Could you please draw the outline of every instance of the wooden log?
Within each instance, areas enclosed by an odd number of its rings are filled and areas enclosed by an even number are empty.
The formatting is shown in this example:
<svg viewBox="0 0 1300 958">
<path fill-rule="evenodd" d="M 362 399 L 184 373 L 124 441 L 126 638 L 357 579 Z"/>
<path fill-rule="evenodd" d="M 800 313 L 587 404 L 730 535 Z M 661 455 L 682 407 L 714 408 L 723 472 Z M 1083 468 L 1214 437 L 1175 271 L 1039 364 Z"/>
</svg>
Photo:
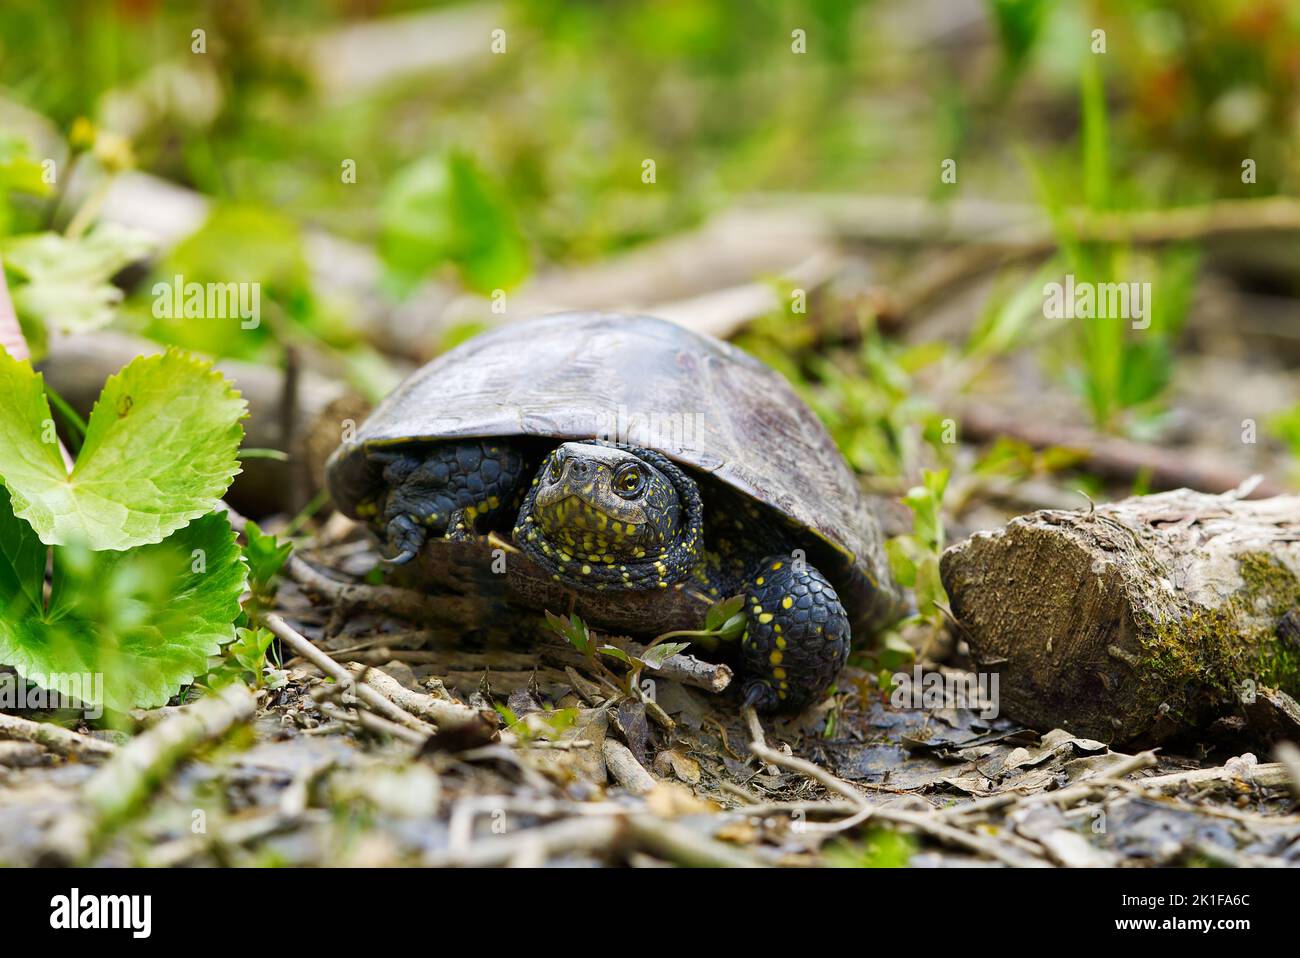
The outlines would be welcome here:
<svg viewBox="0 0 1300 958">
<path fill-rule="evenodd" d="M 1078 511 L 1045 510 L 1015 519 L 1000 530 L 977 533 L 946 551 L 940 571 L 961 631 L 980 670 L 997 671 L 1001 713 L 1038 729 L 1065 728 L 1077 734 L 1117 744 L 1153 744 L 1242 707 L 1260 687 L 1279 688 L 1294 696 L 1300 687 L 1300 637 L 1282 621 L 1300 602 L 1300 495 L 1245 501 L 1233 494 L 1212 496 L 1183 489 Z"/>
<path fill-rule="evenodd" d="M 1078 451 L 1082 457 L 1080 467 L 1105 478 L 1129 482 L 1144 474 L 1157 489 L 1168 489 L 1186 486 L 1205 492 L 1222 493 L 1236 489 L 1251 478 L 1251 472 L 1213 454 L 1160 446 L 1094 432 L 1089 429 L 1001 411 L 987 404 L 966 400 L 956 410 L 963 440 L 986 441 L 1008 436 L 1040 449 L 1062 447 Z M 1263 498 L 1280 494 L 1284 487 L 1266 477 L 1250 489 L 1249 498 Z"/>
</svg>

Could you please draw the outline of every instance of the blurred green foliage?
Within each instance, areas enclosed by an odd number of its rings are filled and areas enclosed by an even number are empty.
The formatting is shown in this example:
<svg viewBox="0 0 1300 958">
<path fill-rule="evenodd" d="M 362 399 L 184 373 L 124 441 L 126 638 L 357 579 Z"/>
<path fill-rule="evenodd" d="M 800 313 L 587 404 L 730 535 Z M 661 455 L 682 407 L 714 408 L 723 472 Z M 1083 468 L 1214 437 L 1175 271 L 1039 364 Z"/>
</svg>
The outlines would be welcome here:
<svg viewBox="0 0 1300 958">
<path fill-rule="evenodd" d="M 510 289 L 522 280 L 529 269 L 528 252 L 507 197 L 485 176 L 471 157 L 457 151 L 447 155 L 426 157 L 403 169 L 386 189 L 381 207 L 382 229 L 380 250 L 400 289 L 408 289 L 442 263 L 454 263 L 466 288 L 487 295 L 497 288 Z"/>
<path fill-rule="evenodd" d="M 506 0 L 499 17 L 508 49 L 493 56 L 488 35 L 465 37 L 483 53 L 363 89 L 332 89 L 320 79 L 333 65 L 307 54 L 315 38 L 387 18 L 485 4 L 374 0 L 337 2 L 9 0 L 0 11 L 0 83 L 4 98 L 49 118 L 47 133 L 71 143 L 57 188 L 41 179 L 48 140 L 0 114 L 0 233 L 77 233 L 79 212 L 64 193 L 71 171 L 92 180 L 133 164 L 212 197 L 212 213 L 200 230 L 156 262 L 123 307 L 126 324 L 159 339 L 212 353 L 273 360 L 296 341 L 326 347 L 369 392 L 380 392 L 392 373 L 349 321 L 354 304 L 333 302 L 314 287 L 305 265 L 307 228 L 319 226 L 377 249 L 394 300 L 434 275 L 480 295 L 514 288 L 536 270 L 591 261 L 686 228 L 753 192 L 835 192 L 1023 200 L 1026 162 L 1041 202 L 1055 218 L 1063 252 L 1024 288 L 998 290 L 965 349 L 963 377 L 1000 352 L 1033 346 L 1073 385 L 1095 422 L 1107 428 L 1142 431 L 1157 417 L 1199 265 L 1192 249 L 1153 254 L 1072 238 L 1063 210 L 1122 211 L 1300 190 L 1300 5 L 1284 0 L 987 0 L 980 21 L 961 5 L 918 8 L 889 0 Z M 870 332 L 855 356 L 808 356 L 798 332 L 759 333 L 746 344 L 792 377 L 860 470 L 914 480 L 925 463 L 941 420 L 914 399 L 913 377 L 955 357 L 901 350 Z M 1077 322 L 1062 331 L 1034 315 L 1043 282 L 1066 271 L 1087 282 L 1152 281 L 1152 326 L 1138 331 L 1114 321 Z M 149 290 L 179 274 L 195 282 L 259 282 L 264 320 L 257 329 L 152 315 Z M 90 323 L 105 318 L 102 280 L 81 297 Z M 946 157 L 961 157 L 959 186 L 940 184 L 936 166 Z M 475 327 L 471 322 L 421 349 L 450 345 Z M 1242 158 L 1256 161 L 1257 182 L 1242 182 Z M 656 164 L 653 185 L 641 178 L 646 160 Z M 773 321 L 806 327 L 806 316 L 785 316 Z M 205 30 L 204 52 L 193 51 L 195 29 Z"/>
<path fill-rule="evenodd" d="M 914 837 L 884 827 L 868 829 L 865 835 L 858 840 L 840 839 L 830 844 L 826 850 L 827 863 L 830 867 L 851 868 L 901 868 L 907 866 L 917 847 Z"/>
</svg>

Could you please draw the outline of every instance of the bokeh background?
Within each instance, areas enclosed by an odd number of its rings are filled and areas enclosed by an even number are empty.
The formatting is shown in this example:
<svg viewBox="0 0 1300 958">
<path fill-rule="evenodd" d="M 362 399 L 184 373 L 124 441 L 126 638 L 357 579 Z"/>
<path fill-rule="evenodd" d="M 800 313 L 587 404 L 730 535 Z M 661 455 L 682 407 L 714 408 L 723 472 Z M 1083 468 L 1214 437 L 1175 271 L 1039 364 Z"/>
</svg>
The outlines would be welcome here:
<svg viewBox="0 0 1300 958">
<path fill-rule="evenodd" d="M 513 2 L 45 2 L 13 0 L 0 13 L 0 222 L 7 250 L 42 231 L 81 238 L 114 223 L 135 232 L 101 239 L 116 255 L 89 255 L 74 297 L 42 295 L 40 266 L 7 254 L 8 278 L 30 337 L 106 328 L 281 368 L 290 354 L 373 400 L 418 363 L 487 326 L 548 308 L 647 308 L 733 338 L 785 371 L 818 410 L 865 481 L 889 495 L 903 494 L 930 469 L 985 483 L 1070 475 L 1067 485 L 1099 495 L 1161 485 L 1165 474 L 1140 457 L 1136 468 L 1080 468 L 1079 440 L 1113 437 L 1214 457 L 1227 476 L 1263 469 L 1276 484 L 1291 481 L 1299 449 L 1300 263 L 1293 198 L 1300 186 L 1300 6 L 1287 0 L 1046 0 Z M 1049 319 L 1042 310 L 1042 286 L 1068 272 L 1092 281 L 1154 282 L 1151 328 Z M 192 282 L 260 282 L 264 321 L 253 331 L 231 322 L 155 317 L 153 285 L 179 275 Z M 50 159 L 59 177 L 41 181 Z"/>
</svg>

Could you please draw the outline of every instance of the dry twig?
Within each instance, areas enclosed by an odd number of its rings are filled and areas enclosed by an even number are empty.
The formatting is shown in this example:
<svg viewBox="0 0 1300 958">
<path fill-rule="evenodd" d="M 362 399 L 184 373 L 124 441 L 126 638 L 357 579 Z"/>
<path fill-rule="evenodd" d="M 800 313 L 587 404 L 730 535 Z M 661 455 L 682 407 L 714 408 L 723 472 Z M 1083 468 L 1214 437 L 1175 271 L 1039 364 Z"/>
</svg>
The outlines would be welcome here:
<svg viewBox="0 0 1300 958">
<path fill-rule="evenodd" d="M 10 739 L 35 743 L 63 756 L 110 757 L 118 750 L 113 743 L 75 732 L 47 722 L 37 722 L 0 712 L 0 739 Z"/>
</svg>

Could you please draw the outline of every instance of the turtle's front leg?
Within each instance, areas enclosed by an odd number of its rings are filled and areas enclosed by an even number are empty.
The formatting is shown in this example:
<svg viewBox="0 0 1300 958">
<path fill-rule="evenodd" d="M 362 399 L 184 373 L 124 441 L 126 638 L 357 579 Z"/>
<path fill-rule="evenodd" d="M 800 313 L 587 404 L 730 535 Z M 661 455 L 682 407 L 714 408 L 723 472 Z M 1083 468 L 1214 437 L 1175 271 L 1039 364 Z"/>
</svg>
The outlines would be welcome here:
<svg viewBox="0 0 1300 958">
<path fill-rule="evenodd" d="M 392 557 L 384 560 L 399 565 L 415 558 L 429 535 L 463 538 L 474 534 L 479 520 L 490 519 L 513 505 L 524 471 L 524 457 L 512 444 L 497 440 L 468 440 L 460 442 L 448 442 L 412 450 L 372 453 L 371 458 L 383 462 L 386 493 L 377 507 L 376 525 L 388 541 Z"/>
<path fill-rule="evenodd" d="M 847 614 L 834 588 L 816 568 L 787 554 L 774 554 L 764 559 L 745 586 L 745 605 L 748 621 L 741 645 L 744 701 L 762 711 L 796 712 L 823 696 L 840 672 L 849 655 L 851 631 Z"/>
</svg>

